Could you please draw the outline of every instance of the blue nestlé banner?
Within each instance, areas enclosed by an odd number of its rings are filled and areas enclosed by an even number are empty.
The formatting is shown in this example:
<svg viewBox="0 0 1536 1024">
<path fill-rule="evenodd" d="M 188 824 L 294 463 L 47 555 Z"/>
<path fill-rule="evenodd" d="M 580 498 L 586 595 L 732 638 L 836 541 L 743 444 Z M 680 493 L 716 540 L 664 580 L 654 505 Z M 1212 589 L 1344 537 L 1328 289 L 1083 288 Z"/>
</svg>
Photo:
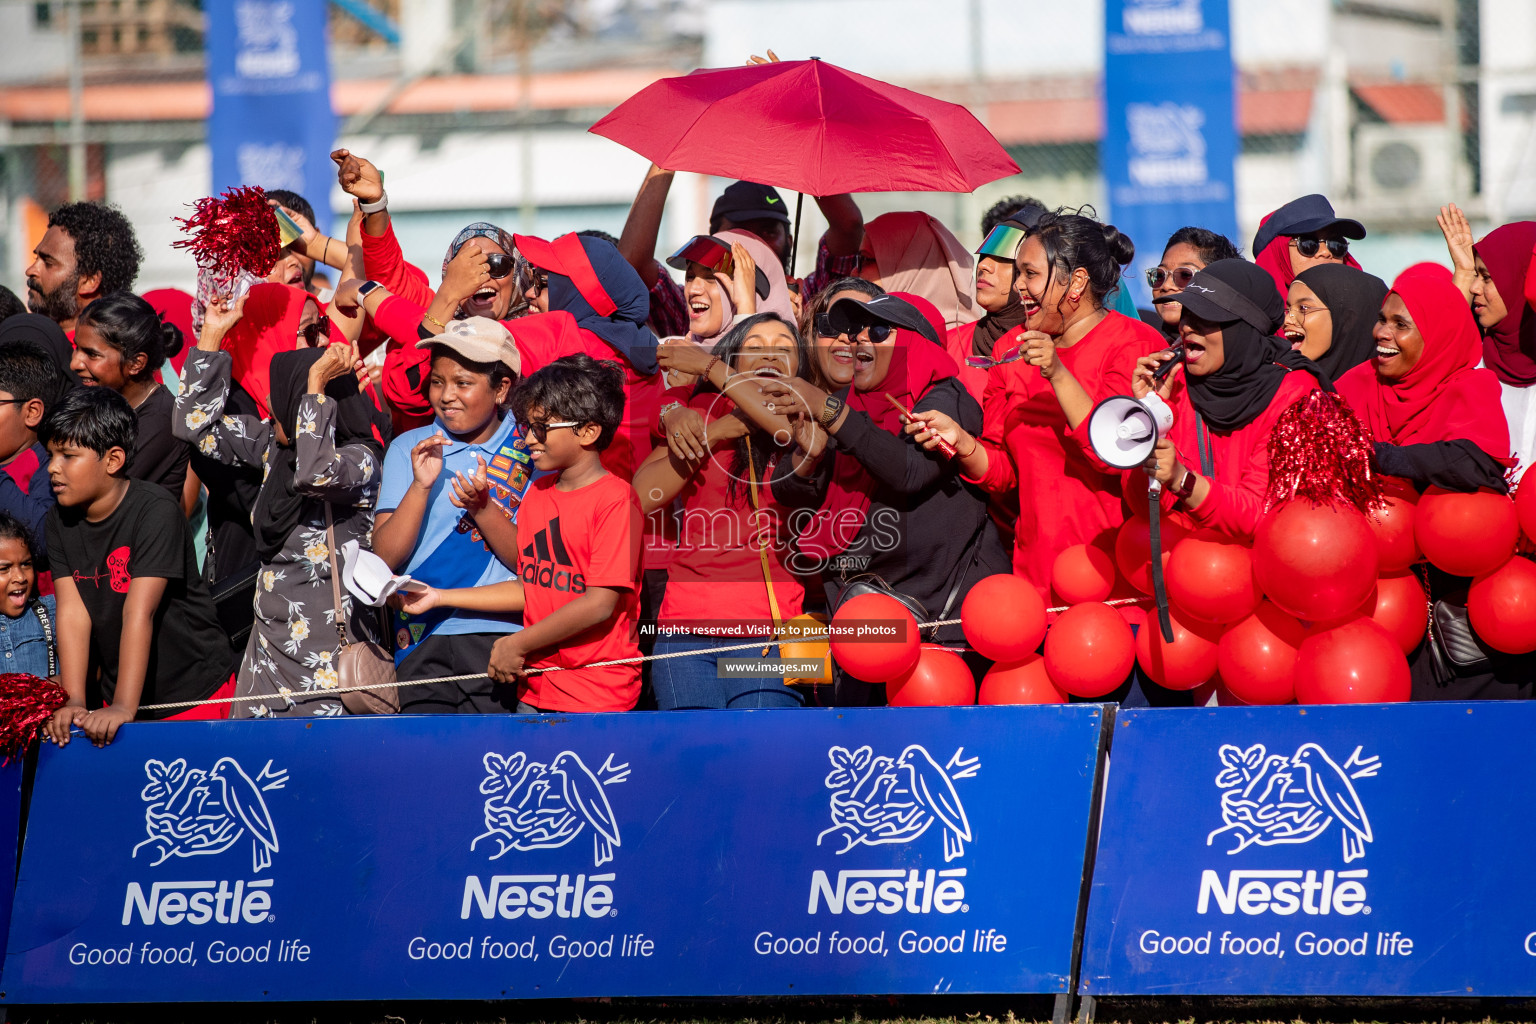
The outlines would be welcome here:
<svg viewBox="0 0 1536 1024">
<path fill-rule="evenodd" d="M 537 719 L 493 716 L 128 725 L 104 751 L 82 741 L 41 751 L 4 974 L 4 1003 L 127 1001 L 957 992 L 1063 992 L 1068 980 L 1102 711 L 1089 706 L 595 715 Z"/>
<path fill-rule="evenodd" d="M 331 106 L 326 19 L 330 5 L 313 0 L 221 0 L 205 4 L 207 71 L 214 99 L 208 126 L 215 194 L 233 186 L 252 185 L 293 190 L 309 200 L 323 223 L 317 225 L 323 232 L 329 228 L 329 199 L 335 180 L 335 169 L 328 156 L 333 146 L 337 123 Z"/>
<path fill-rule="evenodd" d="M 1185 225 L 1204 226 L 1237 241 L 1233 167 L 1239 147 L 1234 104 L 1235 80 L 1230 48 L 1228 0 L 1105 0 L 1105 128 L 1100 149 L 1112 221 L 1137 245 L 1131 286 L 1140 306 L 1151 302 L 1143 271 L 1157 265 L 1169 235 Z"/>
<path fill-rule="evenodd" d="M 1536 707 L 1527 702 L 1120 712 L 1117 720 L 1082 962 L 1081 991 L 1091 994 L 1276 994 L 1510 996 L 1536 994 L 1536 904 L 1529 883 L 1536 797 Z"/>
</svg>

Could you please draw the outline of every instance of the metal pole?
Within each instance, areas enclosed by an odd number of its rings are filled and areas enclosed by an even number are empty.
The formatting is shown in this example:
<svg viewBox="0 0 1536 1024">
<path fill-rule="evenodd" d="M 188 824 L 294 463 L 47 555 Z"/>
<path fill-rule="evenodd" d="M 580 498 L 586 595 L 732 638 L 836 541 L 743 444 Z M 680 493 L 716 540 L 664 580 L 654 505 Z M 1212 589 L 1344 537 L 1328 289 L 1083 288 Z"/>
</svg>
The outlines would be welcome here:
<svg viewBox="0 0 1536 1024">
<path fill-rule="evenodd" d="M 70 200 L 77 202 L 87 199 L 85 131 L 81 30 L 81 0 L 65 0 L 66 23 L 70 50 L 68 81 L 70 110 L 68 178 Z"/>
<path fill-rule="evenodd" d="M 528 7 L 531 0 L 516 0 L 517 63 L 519 80 L 519 102 L 521 198 L 519 222 L 523 234 L 534 234 L 537 220 L 537 203 L 534 186 L 534 134 L 531 111 L 531 89 L 532 85 L 530 28 Z"/>
</svg>

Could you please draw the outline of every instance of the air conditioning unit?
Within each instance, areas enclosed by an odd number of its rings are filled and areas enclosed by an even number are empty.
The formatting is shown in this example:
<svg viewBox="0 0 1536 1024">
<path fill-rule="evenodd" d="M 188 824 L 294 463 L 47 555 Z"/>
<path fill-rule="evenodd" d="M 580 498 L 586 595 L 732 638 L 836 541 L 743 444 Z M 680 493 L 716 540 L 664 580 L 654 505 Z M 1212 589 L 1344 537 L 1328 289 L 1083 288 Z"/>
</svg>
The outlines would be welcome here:
<svg viewBox="0 0 1536 1024">
<path fill-rule="evenodd" d="M 1465 180 L 1462 171 L 1464 164 L 1461 137 L 1442 124 L 1358 124 L 1355 129 L 1354 170 L 1355 194 L 1357 201 L 1382 207 L 1404 206 L 1428 209 L 1456 199 L 1458 182 Z"/>
</svg>

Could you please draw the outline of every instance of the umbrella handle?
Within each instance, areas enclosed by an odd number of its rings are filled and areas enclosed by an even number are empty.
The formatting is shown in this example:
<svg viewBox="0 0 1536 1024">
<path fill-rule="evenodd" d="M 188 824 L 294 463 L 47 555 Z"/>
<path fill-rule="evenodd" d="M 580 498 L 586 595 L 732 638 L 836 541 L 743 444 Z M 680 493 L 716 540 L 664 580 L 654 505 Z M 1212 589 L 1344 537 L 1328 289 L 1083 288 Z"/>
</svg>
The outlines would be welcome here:
<svg viewBox="0 0 1536 1024">
<path fill-rule="evenodd" d="M 789 276 L 794 278 L 797 252 L 800 239 L 800 232 L 801 212 L 803 205 L 804 192 L 797 193 L 797 200 L 791 248 Z"/>
</svg>

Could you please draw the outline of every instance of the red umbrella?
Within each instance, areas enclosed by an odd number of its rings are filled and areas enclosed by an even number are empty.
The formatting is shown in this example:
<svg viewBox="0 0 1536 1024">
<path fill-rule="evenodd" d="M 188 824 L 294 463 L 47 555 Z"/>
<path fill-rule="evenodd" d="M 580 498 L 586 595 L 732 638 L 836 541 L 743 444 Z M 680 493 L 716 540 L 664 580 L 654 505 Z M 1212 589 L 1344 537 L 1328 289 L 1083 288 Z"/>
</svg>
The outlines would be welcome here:
<svg viewBox="0 0 1536 1024">
<path fill-rule="evenodd" d="M 1020 170 L 989 131 L 964 107 L 859 75 L 817 59 L 695 71 L 689 75 L 659 80 L 627 100 L 589 129 L 641 154 L 662 167 L 770 184 L 817 196 L 880 191 L 969 191 Z"/>
</svg>

